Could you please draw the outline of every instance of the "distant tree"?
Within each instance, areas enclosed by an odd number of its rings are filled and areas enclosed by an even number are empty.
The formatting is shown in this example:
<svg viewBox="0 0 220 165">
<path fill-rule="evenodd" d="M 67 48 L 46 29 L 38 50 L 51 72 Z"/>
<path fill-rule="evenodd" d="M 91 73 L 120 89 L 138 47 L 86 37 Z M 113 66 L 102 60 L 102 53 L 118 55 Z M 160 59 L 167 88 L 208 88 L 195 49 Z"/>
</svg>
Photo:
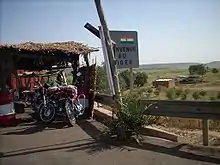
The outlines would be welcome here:
<svg viewBox="0 0 220 165">
<path fill-rule="evenodd" d="M 119 73 L 119 79 L 122 85 L 123 82 L 125 88 L 128 89 L 130 85 L 130 72 L 127 70 L 125 70 Z"/>
<path fill-rule="evenodd" d="M 96 82 L 96 90 L 99 91 L 107 91 L 109 88 L 107 75 L 105 70 L 103 66 L 97 66 L 96 71 L 97 71 Z"/>
<path fill-rule="evenodd" d="M 216 68 L 213 68 L 212 71 L 212 73 L 218 73 L 220 71 Z"/>
<path fill-rule="evenodd" d="M 189 69 L 189 73 L 192 75 L 196 75 L 194 74 L 201 75 L 205 75 L 207 71 L 207 67 L 203 64 L 199 64 L 197 65 L 190 65 L 188 71 Z"/>
<path fill-rule="evenodd" d="M 135 74 L 134 85 L 137 85 L 135 86 L 140 87 L 144 86 L 147 82 L 148 77 L 146 72 L 138 72 Z"/>
</svg>

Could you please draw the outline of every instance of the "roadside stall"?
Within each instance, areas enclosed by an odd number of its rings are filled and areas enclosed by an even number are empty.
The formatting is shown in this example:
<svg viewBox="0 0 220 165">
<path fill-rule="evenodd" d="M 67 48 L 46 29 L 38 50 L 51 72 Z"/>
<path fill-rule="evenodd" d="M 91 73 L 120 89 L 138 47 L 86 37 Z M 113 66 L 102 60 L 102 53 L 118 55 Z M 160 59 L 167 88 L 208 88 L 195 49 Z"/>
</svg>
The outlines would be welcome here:
<svg viewBox="0 0 220 165">
<path fill-rule="evenodd" d="M 71 42 L 51 43 L 35 43 L 31 42 L 23 43 L 15 45 L 0 45 L 0 59 L 1 57 L 0 66 L 0 75 L 3 79 L 0 79 L 0 125 L 6 125 L 13 123 L 15 119 L 14 105 L 13 101 L 12 91 L 8 89 L 10 85 L 8 79 L 13 73 L 17 78 L 18 76 L 17 70 L 34 71 L 40 71 L 45 70 L 50 71 L 54 69 L 54 67 L 59 70 L 71 67 L 72 69 L 72 80 L 74 84 L 79 70 L 83 70 L 81 76 L 84 83 L 78 84 L 79 93 L 85 93 L 87 102 L 86 110 L 82 118 L 87 118 L 91 116 L 91 112 L 93 108 L 93 98 L 94 92 L 93 92 L 95 77 L 95 64 L 90 67 L 88 55 L 93 52 L 98 50 L 94 48 L 88 46 L 81 43 L 70 41 Z M 80 69 L 79 64 L 79 59 L 80 55 L 83 56 L 86 63 L 86 66 Z"/>
</svg>

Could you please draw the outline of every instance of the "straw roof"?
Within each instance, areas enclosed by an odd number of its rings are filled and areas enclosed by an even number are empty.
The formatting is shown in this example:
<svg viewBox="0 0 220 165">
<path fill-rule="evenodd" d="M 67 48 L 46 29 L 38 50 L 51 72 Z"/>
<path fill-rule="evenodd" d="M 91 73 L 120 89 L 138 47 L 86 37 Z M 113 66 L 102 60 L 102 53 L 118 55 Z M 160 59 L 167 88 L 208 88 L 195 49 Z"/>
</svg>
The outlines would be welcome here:
<svg viewBox="0 0 220 165">
<path fill-rule="evenodd" d="M 0 45 L 0 51 L 2 50 L 6 50 L 12 52 L 13 54 L 13 51 L 20 52 L 34 53 L 41 54 L 51 54 L 53 55 L 57 53 L 63 53 L 67 55 L 83 55 L 96 51 L 98 51 L 98 49 L 90 47 L 81 43 L 79 43 L 72 41 L 67 41 L 69 42 L 64 42 L 46 43 L 38 43 L 28 42 L 17 44 L 11 45 L 7 44 L 3 45 Z"/>
</svg>

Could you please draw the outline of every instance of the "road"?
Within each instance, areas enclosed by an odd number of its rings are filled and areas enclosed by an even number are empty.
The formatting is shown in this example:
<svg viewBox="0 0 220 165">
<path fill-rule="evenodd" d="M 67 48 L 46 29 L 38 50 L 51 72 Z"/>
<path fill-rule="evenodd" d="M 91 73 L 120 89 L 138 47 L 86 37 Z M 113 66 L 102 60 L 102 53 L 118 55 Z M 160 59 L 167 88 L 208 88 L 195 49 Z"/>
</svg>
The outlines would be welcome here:
<svg viewBox="0 0 220 165">
<path fill-rule="evenodd" d="M 213 165 L 220 161 L 213 158 L 207 158 L 199 156 L 187 155 L 181 154 L 177 152 L 170 152 L 165 149 L 161 149 L 150 145 L 147 149 L 130 147 L 120 147 L 117 145 L 113 145 L 98 139 L 102 125 L 96 121 L 92 120 L 88 121 L 83 121 L 78 125 L 71 128 L 67 128 L 61 123 L 56 123 L 52 124 L 46 128 L 44 127 L 40 127 L 32 123 L 28 123 L 15 127 L 5 128 L 1 130 L 1 146 L 0 150 L 1 154 L 1 165 L 44 165 L 42 164 L 51 165 L 66 165 L 70 164 L 81 165 L 120 165 L 124 164 L 129 165 L 182 165 L 190 164 L 199 165 Z"/>
</svg>

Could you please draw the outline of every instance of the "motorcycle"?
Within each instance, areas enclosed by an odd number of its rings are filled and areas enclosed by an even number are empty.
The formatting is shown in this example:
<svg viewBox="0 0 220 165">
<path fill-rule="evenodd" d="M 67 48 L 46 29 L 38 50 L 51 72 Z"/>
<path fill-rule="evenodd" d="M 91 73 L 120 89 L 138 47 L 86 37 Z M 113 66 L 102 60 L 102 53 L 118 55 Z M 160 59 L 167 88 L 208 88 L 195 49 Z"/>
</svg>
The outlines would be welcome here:
<svg viewBox="0 0 220 165">
<path fill-rule="evenodd" d="M 73 85 L 67 85 L 55 87 L 44 88 L 41 83 L 41 85 L 40 86 L 42 90 L 42 100 L 38 110 L 38 119 L 45 124 L 49 124 L 55 120 L 56 116 L 62 116 L 66 118 L 69 126 L 73 126 L 77 121 L 78 117 L 82 115 L 84 112 L 85 108 L 85 101 L 81 104 L 79 100 L 85 100 L 85 95 L 83 94 L 78 95 L 77 87 Z"/>
</svg>

